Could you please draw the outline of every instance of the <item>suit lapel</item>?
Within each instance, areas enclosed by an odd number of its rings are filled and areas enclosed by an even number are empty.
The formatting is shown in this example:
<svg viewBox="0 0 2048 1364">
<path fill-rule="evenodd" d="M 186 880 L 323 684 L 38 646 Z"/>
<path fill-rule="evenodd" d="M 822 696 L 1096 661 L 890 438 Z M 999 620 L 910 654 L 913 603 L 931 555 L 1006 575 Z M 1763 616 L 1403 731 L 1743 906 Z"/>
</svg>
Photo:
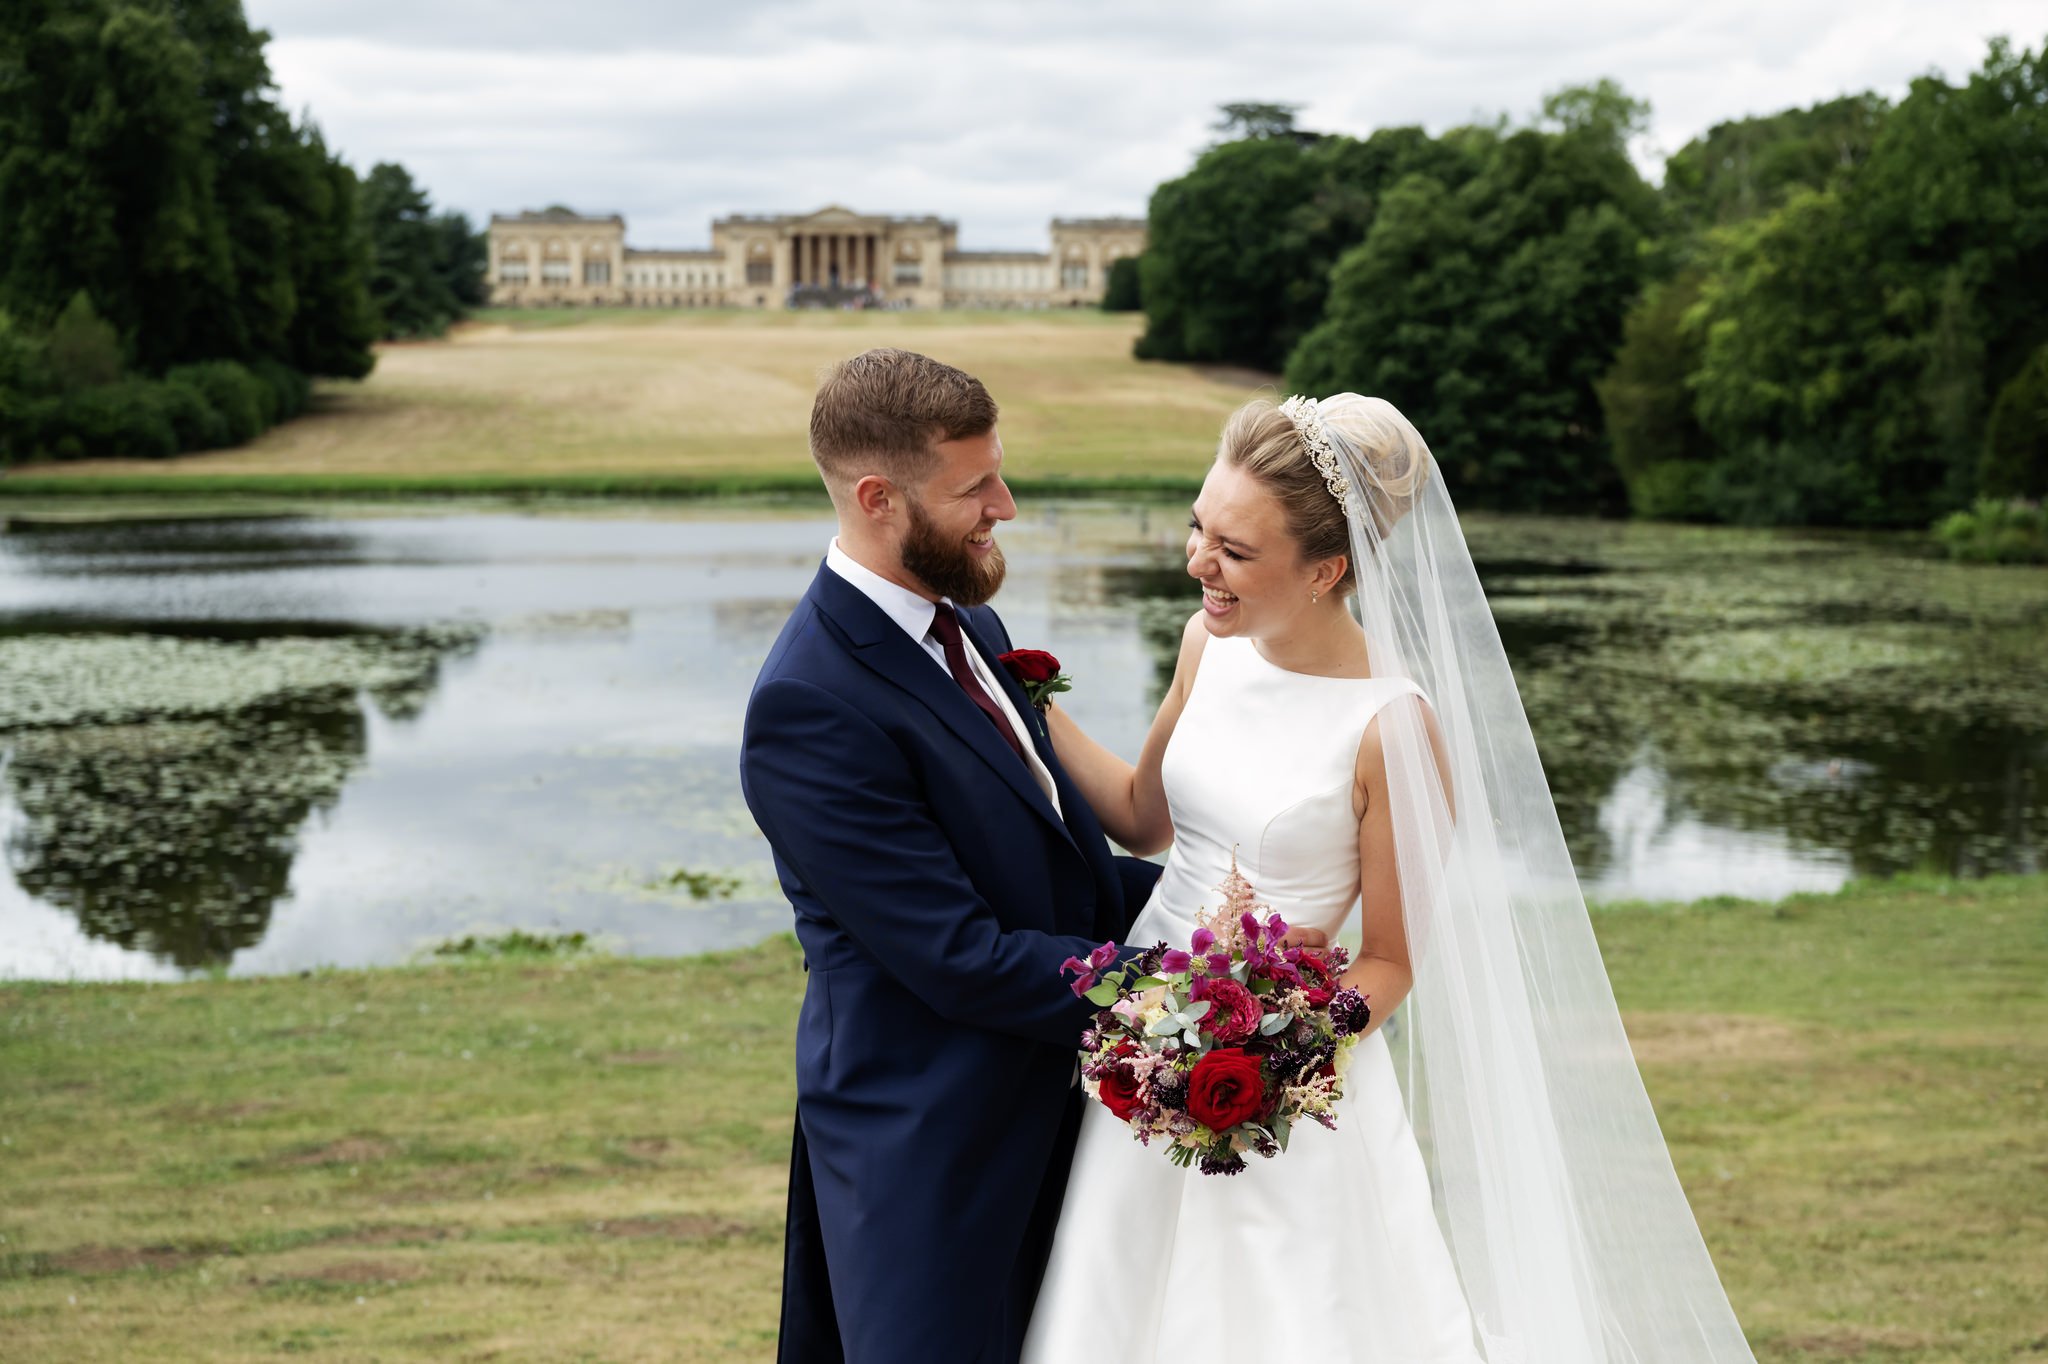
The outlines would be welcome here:
<svg viewBox="0 0 2048 1364">
<path fill-rule="evenodd" d="M 829 568 L 822 568 L 812 590 L 821 609 L 842 629 L 860 662 L 919 700 L 1021 798 L 1071 843 L 1074 837 L 1028 769 L 959 686 L 909 635 L 861 592 Z M 1001 679 L 1005 671 L 991 664 L 991 669 Z"/>
<path fill-rule="evenodd" d="M 997 677 L 1032 737 L 1033 744 L 1054 782 L 1070 836 L 1089 864 L 1098 886 L 1098 904 L 1104 906 L 1121 904 L 1121 884 L 1109 846 L 1091 807 L 1073 784 L 1056 755 L 1042 716 L 1030 703 L 1019 682 L 999 663 L 997 653 L 984 642 L 963 612 L 961 617 L 964 635 L 979 650 L 993 675 Z"/>
</svg>

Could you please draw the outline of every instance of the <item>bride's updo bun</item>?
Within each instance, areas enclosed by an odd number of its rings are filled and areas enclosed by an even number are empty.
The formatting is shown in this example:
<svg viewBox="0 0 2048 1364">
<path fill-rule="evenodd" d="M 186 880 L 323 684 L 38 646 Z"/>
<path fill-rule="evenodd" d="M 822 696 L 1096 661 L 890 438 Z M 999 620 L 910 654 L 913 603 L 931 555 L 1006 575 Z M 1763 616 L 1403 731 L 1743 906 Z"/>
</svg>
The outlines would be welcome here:
<svg viewBox="0 0 2048 1364">
<path fill-rule="evenodd" d="M 1347 570 L 1336 591 L 1350 592 L 1355 581 L 1349 521 L 1345 504 L 1315 460 L 1301 422 L 1318 422 L 1333 450 L 1346 487 L 1369 512 L 1377 536 L 1383 539 L 1410 507 L 1426 482 L 1431 458 L 1417 431 L 1391 404 L 1347 392 L 1316 403 L 1312 415 L 1290 413 L 1271 401 L 1258 398 L 1237 410 L 1226 423 L 1218 448 L 1218 459 L 1253 476 L 1280 500 L 1290 534 L 1307 560 L 1347 556 Z"/>
</svg>

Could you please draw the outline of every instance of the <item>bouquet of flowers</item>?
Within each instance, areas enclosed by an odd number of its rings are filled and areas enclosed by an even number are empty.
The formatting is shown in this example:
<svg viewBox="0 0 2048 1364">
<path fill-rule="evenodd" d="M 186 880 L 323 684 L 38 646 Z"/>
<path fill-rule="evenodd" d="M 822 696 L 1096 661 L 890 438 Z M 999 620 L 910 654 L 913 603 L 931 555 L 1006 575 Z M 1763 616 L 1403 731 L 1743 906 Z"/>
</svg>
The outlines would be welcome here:
<svg viewBox="0 0 2048 1364">
<path fill-rule="evenodd" d="M 1366 996 L 1338 984 L 1349 955 L 1339 945 L 1317 951 L 1283 944 L 1288 925 L 1258 900 L 1233 861 L 1220 906 L 1203 914 L 1187 951 L 1157 944 L 1120 968 L 1114 943 L 1063 964 L 1076 994 L 1101 1007 L 1081 1038 L 1083 1088 L 1129 1127 L 1141 1143 L 1163 1142 L 1174 1164 L 1232 1176 L 1246 1169 L 1245 1152 L 1271 1158 L 1287 1148 L 1291 1127 L 1304 1118 L 1334 1129 L 1348 1056 L 1371 1019 Z"/>
</svg>

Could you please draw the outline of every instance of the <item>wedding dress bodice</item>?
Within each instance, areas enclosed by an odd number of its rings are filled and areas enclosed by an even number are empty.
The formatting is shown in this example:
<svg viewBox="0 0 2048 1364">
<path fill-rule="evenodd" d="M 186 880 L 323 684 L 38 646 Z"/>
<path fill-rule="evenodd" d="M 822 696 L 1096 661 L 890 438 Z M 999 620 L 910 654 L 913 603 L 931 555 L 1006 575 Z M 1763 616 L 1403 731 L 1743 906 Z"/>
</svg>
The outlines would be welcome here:
<svg viewBox="0 0 2048 1364">
<path fill-rule="evenodd" d="M 1174 827 L 1174 843 L 1154 896 L 1129 936 L 1139 944 L 1161 939 L 1185 948 L 1200 910 L 1215 905 L 1233 857 L 1262 900 L 1294 926 L 1315 928 L 1335 938 L 1359 892 L 1358 819 L 1352 805 L 1358 750 L 1367 725 L 1388 701 L 1420 690 L 1406 678 L 1334 678 L 1287 671 L 1267 661 L 1250 639 L 1226 637 L 1208 640 L 1183 713 L 1163 757 L 1163 780 Z"/>
<path fill-rule="evenodd" d="M 1352 1053 L 1336 1131 L 1299 1123 L 1286 1152 L 1230 1178 L 1201 1175 L 1134 1141 L 1129 1129 L 1098 1103 L 1086 1105 L 1051 1258 L 1023 1352 L 1024 1364 L 1061 1364 L 1111 1353 L 1125 1364 L 1176 1364 L 1189 1359 L 1316 1359 L 1327 1364 L 1481 1364 L 1473 1324 L 1433 1209 L 1430 1180 L 1415 1140 L 1384 1032 L 1374 1032 Z M 1211 638 L 1164 759 L 1164 782 L 1175 828 L 1174 846 L 1153 896 L 1125 940 L 1187 946 L 1199 911 L 1216 903 L 1233 856 L 1264 902 L 1294 924 L 1336 935 L 1358 898 L 1359 826 L 1352 802 L 1359 744 L 1369 723 L 1390 701 L 1420 691 L 1406 679 L 1341 679 L 1293 673 L 1269 663 L 1247 639 Z M 1228 1266 L 1231 1292 L 1218 1296 L 1218 1265 Z"/>
</svg>

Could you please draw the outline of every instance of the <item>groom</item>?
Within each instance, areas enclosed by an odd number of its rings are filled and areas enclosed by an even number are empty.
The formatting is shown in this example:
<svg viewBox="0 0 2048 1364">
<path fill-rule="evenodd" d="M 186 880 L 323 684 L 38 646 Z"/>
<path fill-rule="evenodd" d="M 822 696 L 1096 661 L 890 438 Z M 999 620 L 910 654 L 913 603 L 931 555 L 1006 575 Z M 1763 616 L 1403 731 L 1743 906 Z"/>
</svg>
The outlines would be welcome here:
<svg viewBox="0 0 2048 1364">
<path fill-rule="evenodd" d="M 810 973 L 796 1037 L 797 1113 L 790 1183 L 779 1359 L 786 1364 L 1006 1364 L 1017 1359 L 1061 1199 L 1079 1111 L 1074 1052 L 1092 1007 L 1071 994 L 1060 964 L 1122 934 L 1159 873 L 1156 866 L 1112 855 L 1096 818 L 1068 779 L 1024 694 L 996 660 L 1012 643 L 988 602 L 1005 577 L 994 528 L 1017 512 L 1003 477 L 996 403 L 973 376 L 913 352 L 877 348 L 837 365 L 814 399 L 809 445 L 837 511 L 838 537 L 762 667 L 746 715 L 740 773 L 748 806 L 770 843 Z"/>
</svg>

